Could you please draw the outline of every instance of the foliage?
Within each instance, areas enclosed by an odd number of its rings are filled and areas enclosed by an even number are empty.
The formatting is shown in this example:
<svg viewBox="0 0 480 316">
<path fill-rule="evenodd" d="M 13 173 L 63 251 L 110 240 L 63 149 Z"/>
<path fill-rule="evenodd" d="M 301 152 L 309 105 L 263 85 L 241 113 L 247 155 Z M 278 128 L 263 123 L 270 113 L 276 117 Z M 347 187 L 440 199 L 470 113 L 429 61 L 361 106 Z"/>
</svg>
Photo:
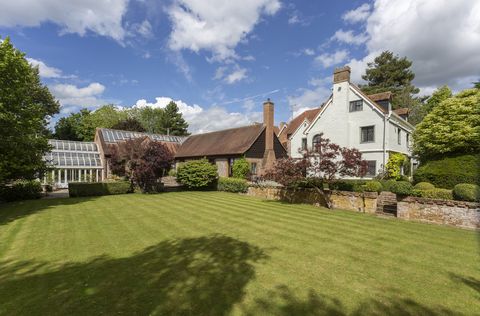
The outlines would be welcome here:
<svg viewBox="0 0 480 316">
<path fill-rule="evenodd" d="M 475 202 L 480 202 L 480 186 L 478 185 L 466 183 L 461 183 L 463 184 L 458 184 L 454 187 L 453 192 L 455 199 L 459 200 Z"/>
<path fill-rule="evenodd" d="M 432 110 L 442 102 L 452 97 L 452 92 L 450 88 L 446 85 L 445 85 L 435 90 L 432 94 L 427 100 L 424 105 L 425 110 L 426 114 L 430 113 Z"/>
<path fill-rule="evenodd" d="M 364 175 L 366 171 L 366 162 L 361 159 L 361 153 L 356 149 L 345 148 L 333 143 L 327 138 L 320 134 L 317 147 L 311 150 L 305 151 L 303 159 L 297 159 L 287 158 L 277 160 L 274 166 L 271 170 L 266 170 L 265 179 L 273 180 L 285 186 L 290 186 L 308 177 L 315 177 L 321 179 L 321 185 L 314 187 L 324 198 L 329 208 L 331 208 L 332 204 L 329 194 L 324 189 L 324 185 L 330 186 L 336 181 L 338 176 L 343 177 L 360 177 Z"/>
<path fill-rule="evenodd" d="M 420 183 L 415 184 L 414 188 L 418 190 L 428 190 L 435 189 L 435 186 L 432 184 L 428 182 L 418 182 Z"/>
<path fill-rule="evenodd" d="M 70 197 L 98 196 L 106 195 L 125 194 L 133 192 L 132 186 L 129 181 L 117 181 L 115 182 L 75 182 L 69 183 L 69 193 Z"/>
<path fill-rule="evenodd" d="M 122 130 L 126 131 L 145 132 L 145 129 L 137 119 L 135 118 L 129 117 L 131 118 L 127 118 L 124 120 L 120 121 L 114 125 L 113 124 L 112 129 Z"/>
<path fill-rule="evenodd" d="M 168 172 L 168 176 L 175 177 L 176 175 L 176 170 L 172 168 L 172 170 L 171 168 Z"/>
<path fill-rule="evenodd" d="M 405 57 L 400 58 L 389 51 L 384 51 L 371 62 L 367 64 L 366 73 L 362 77 L 367 83 L 366 85 L 362 85 L 361 88 L 366 94 L 371 94 L 390 91 L 394 94 L 392 102 L 392 106 L 394 109 L 404 107 L 408 107 L 410 108 L 418 102 L 412 97 L 420 91 L 411 83 L 415 77 L 415 75 L 411 69 L 412 62 Z"/>
<path fill-rule="evenodd" d="M 480 89 L 471 89 L 462 92 L 453 97 L 447 99 L 436 105 L 433 109 L 416 128 L 413 135 L 414 141 L 413 149 L 415 154 L 419 156 L 420 160 L 423 162 L 447 155 L 470 153 L 476 153 L 480 152 Z"/>
<path fill-rule="evenodd" d="M 85 137 L 83 134 L 84 130 L 82 127 L 83 121 L 86 116 L 90 115 L 90 111 L 86 109 L 83 109 L 78 112 L 70 114 L 69 116 L 63 117 L 58 120 L 55 126 L 54 138 L 62 140 L 83 141 Z"/>
<path fill-rule="evenodd" d="M 150 140 L 147 136 L 141 138 L 131 139 L 119 144 L 117 148 L 111 146 L 111 156 L 109 162 L 112 172 L 120 176 L 125 175 L 139 187 L 144 193 L 153 192 L 158 192 L 161 186 L 157 180 L 169 170 L 174 159 L 173 155 L 167 147 L 160 142 Z"/>
<path fill-rule="evenodd" d="M 5 186 L 0 187 L 0 201 L 10 202 L 11 201 L 24 200 L 37 199 L 42 196 L 42 188 L 41 183 L 37 180 L 15 180 L 11 185 Z"/>
<path fill-rule="evenodd" d="M 211 164 L 208 160 L 204 158 L 205 159 L 187 161 L 178 167 L 177 172 L 177 181 L 184 185 L 190 189 L 197 189 L 208 188 L 215 184 L 218 177 L 217 174 L 217 165 Z"/>
<path fill-rule="evenodd" d="M 364 190 L 364 185 L 368 182 L 364 180 L 338 180 L 333 182 L 329 183 L 329 188 L 332 190 L 344 191 L 355 192 L 363 192 Z"/>
<path fill-rule="evenodd" d="M 324 186 L 323 184 L 323 180 L 322 178 L 314 177 L 307 177 L 305 178 L 297 181 L 289 185 L 289 188 L 297 189 L 298 188 L 320 188 Z"/>
<path fill-rule="evenodd" d="M 25 58 L 25 54 L 15 48 L 8 37 L 0 42 L 0 133 L 2 137 L 0 144 L 0 184 L 22 178 L 33 179 L 37 173 L 43 171 L 46 167 L 43 156 L 49 150 L 48 139 L 48 128 L 49 118 L 59 111 L 59 105 L 47 88 L 40 80 L 38 67 L 32 67 Z"/>
<path fill-rule="evenodd" d="M 130 111 L 130 115 L 134 118 L 139 121 L 146 132 L 151 133 L 160 133 L 163 131 L 162 126 L 162 122 L 164 113 L 163 109 L 159 108 L 143 107 L 145 108 L 135 108 Z"/>
<path fill-rule="evenodd" d="M 391 189 L 392 185 L 396 183 L 398 181 L 392 180 L 379 180 L 379 181 L 382 185 L 382 191 L 391 192 Z"/>
<path fill-rule="evenodd" d="M 232 169 L 233 177 L 236 178 L 246 179 L 250 171 L 250 166 L 248 162 L 245 158 L 241 157 L 243 158 L 237 159 L 235 160 L 233 164 Z"/>
<path fill-rule="evenodd" d="M 436 188 L 423 190 L 417 189 L 416 188 L 412 191 L 412 195 L 421 197 L 426 198 L 435 199 L 448 200 L 452 200 L 454 199 L 452 190 L 448 189 Z"/>
<path fill-rule="evenodd" d="M 476 154 L 477 155 L 464 155 L 452 157 L 448 157 L 441 159 L 429 161 L 419 166 L 413 176 L 414 182 L 429 182 L 436 186 L 435 187 L 451 189 L 457 184 L 462 183 L 480 184 L 480 155 Z"/>
<path fill-rule="evenodd" d="M 110 105 L 105 105 L 92 112 L 88 115 L 83 118 L 81 126 L 81 129 L 84 141 L 93 141 L 94 139 L 96 128 L 111 128 L 122 121 L 127 120 L 127 112 L 122 110 L 117 109 L 116 105 L 108 104 Z"/>
<path fill-rule="evenodd" d="M 413 187 L 411 183 L 406 181 L 397 181 L 390 186 L 390 191 L 399 195 L 405 195 L 403 196 L 411 195 L 412 191 L 413 191 Z"/>
<path fill-rule="evenodd" d="M 388 161 L 385 166 L 386 170 L 386 174 L 388 179 L 392 179 L 399 180 L 401 177 L 401 167 L 404 163 L 406 158 L 403 154 L 395 152 L 390 152 Z"/>
<path fill-rule="evenodd" d="M 175 102 L 172 101 L 165 107 L 163 116 L 161 122 L 162 122 L 161 129 L 161 134 L 167 134 L 179 136 L 185 136 L 189 135 L 188 130 L 187 132 L 188 127 L 188 123 L 184 119 L 182 115 L 179 111 L 178 107 Z"/>
<path fill-rule="evenodd" d="M 232 192 L 237 193 L 246 193 L 248 189 L 248 184 L 247 180 L 240 178 L 232 178 L 222 177 L 218 179 L 218 183 L 217 188 L 220 191 Z"/>
<path fill-rule="evenodd" d="M 378 181 L 373 180 L 371 181 L 367 181 L 367 182 L 364 186 L 364 191 L 369 192 L 381 192 L 383 188 L 382 183 L 381 183 Z"/>
</svg>

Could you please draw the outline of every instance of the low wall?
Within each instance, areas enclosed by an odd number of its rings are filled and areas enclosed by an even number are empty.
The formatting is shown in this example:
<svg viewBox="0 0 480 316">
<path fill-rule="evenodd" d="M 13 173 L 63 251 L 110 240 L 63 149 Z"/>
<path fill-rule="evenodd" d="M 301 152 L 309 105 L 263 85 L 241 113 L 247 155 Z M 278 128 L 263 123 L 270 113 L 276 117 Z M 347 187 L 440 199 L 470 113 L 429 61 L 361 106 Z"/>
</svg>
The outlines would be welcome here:
<svg viewBox="0 0 480 316">
<path fill-rule="evenodd" d="M 249 187 L 247 195 L 262 198 L 269 200 L 276 200 L 285 201 L 291 203 L 301 203 L 312 204 L 318 206 L 326 206 L 325 198 L 314 189 L 290 189 L 270 187 Z M 331 194 L 332 203 L 334 208 L 356 211 L 370 213 L 375 213 L 377 206 L 377 193 L 373 192 L 367 192 L 363 193 L 340 191 L 333 191 Z"/>
<path fill-rule="evenodd" d="M 397 208 L 397 217 L 405 219 L 431 223 L 448 225 L 465 228 L 480 229 L 480 203 L 475 203 L 459 201 L 426 199 L 425 198 L 408 197 L 398 201 Z"/>
</svg>

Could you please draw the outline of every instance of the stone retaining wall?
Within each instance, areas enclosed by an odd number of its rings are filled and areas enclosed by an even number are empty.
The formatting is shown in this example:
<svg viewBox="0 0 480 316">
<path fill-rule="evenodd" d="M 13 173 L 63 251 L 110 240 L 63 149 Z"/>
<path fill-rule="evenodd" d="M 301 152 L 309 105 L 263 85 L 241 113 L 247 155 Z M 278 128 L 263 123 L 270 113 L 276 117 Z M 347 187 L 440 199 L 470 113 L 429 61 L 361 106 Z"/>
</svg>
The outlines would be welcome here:
<svg viewBox="0 0 480 316">
<path fill-rule="evenodd" d="M 480 229 L 480 203 L 475 203 L 459 201 L 426 199 L 426 198 L 407 197 L 398 201 L 397 208 L 397 217 L 410 220 L 414 220 L 431 223 L 448 225 L 465 228 Z"/>
<path fill-rule="evenodd" d="M 285 201 L 291 203 L 301 203 L 312 204 L 318 206 L 326 206 L 325 198 L 314 189 L 290 189 L 270 187 L 249 187 L 247 195 L 272 200 L 276 200 Z M 332 203 L 334 208 L 356 211 L 370 213 L 375 213 L 377 206 L 377 193 L 371 192 L 362 193 L 341 191 L 333 191 L 331 197 Z"/>
</svg>

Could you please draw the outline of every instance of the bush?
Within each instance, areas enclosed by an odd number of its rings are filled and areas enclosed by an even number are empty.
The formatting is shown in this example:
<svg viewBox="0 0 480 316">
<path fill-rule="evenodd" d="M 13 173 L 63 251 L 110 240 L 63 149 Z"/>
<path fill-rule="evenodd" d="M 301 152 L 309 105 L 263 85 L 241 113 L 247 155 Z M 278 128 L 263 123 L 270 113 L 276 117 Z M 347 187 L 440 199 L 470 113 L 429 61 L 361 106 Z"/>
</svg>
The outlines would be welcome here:
<svg viewBox="0 0 480 316">
<path fill-rule="evenodd" d="M 363 185 L 368 181 L 364 180 L 339 180 L 334 182 L 330 185 L 330 189 L 335 190 L 342 191 L 359 192 L 363 192 Z"/>
<path fill-rule="evenodd" d="M 410 182 L 410 180 L 408 176 L 404 175 L 400 175 L 397 180 L 398 181 L 405 181 Z"/>
<path fill-rule="evenodd" d="M 0 189 L 0 200 L 7 202 L 20 200 L 39 199 L 42 195 L 42 187 L 40 182 L 36 180 L 17 180 L 10 186 L 6 186 Z"/>
<path fill-rule="evenodd" d="M 413 187 L 411 183 L 406 181 L 397 181 L 390 186 L 390 191 L 396 194 L 401 195 L 408 196 L 406 195 L 411 195 L 413 190 Z"/>
<path fill-rule="evenodd" d="M 434 188 L 432 189 L 415 189 L 412 195 L 421 197 L 425 198 L 436 199 L 449 200 L 453 200 L 453 194 L 452 190 L 439 188 Z"/>
<path fill-rule="evenodd" d="M 368 181 L 364 186 L 364 191 L 369 192 L 381 192 L 383 188 L 382 184 L 378 181 Z"/>
<path fill-rule="evenodd" d="M 415 189 L 420 190 L 430 190 L 435 189 L 435 186 L 432 184 L 428 182 L 418 182 L 414 187 Z"/>
<path fill-rule="evenodd" d="M 456 185 L 462 183 L 471 183 L 480 185 L 480 155 L 461 155 L 463 156 L 449 157 L 437 160 L 434 160 L 427 162 L 419 167 L 415 172 L 413 177 L 415 183 L 422 182 L 429 182 L 440 188 L 452 189 Z"/>
<path fill-rule="evenodd" d="M 380 182 L 382 185 L 382 191 L 391 192 L 391 186 L 397 182 L 398 181 L 392 180 L 381 180 Z"/>
<path fill-rule="evenodd" d="M 110 195 L 131 193 L 133 190 L 130 182 L 126 181 L 120 181 L 116 182 L 81 182 L 69 183 L 69 193 L 70 197 L 98 196 L 106 195 Z"/>
<path fill-rule="evenodd" d="M 475 202 L 480 202 L 480 186 L 474 184 L 470 184 L 465 183 L 461 184 L 458 184 L 454 187 L 453 192 L 454 198 L 458 200 L 468 201 Z"/>
<path fill-rule="evenodd" d="M 206 158 L 198 160 L 194 160 L 183 163 L 177 170 L 177 181 L 184 185 L 190 189 L 197 189 L 212 188 L 216 183 L 217 177 L 217 169 L 216 165 L 211 164 Z"/>
<path fill-rule="evenodd" d="M 174 169 L 170 169 L 168 172 L 168 176 L 175 177 L 176 175 L 176 170 Z"/>
<path fill-rule="evenodd" d="M 289 188 L 297 189 L 298 188 L 318 188 L 323 189 L 324 186 L 322 178 L 312 177 L 308 177 L 310 178 L 305 178 L 297 181 L 289 185 Z"/>
<path fill-rule="evenodd" d="M 223 178 L 219 178 L 217 188 L 220 191 L 232 192 L 237 193 L 246 193 L 248 189 L 248 182 L 244 179 L 235 178 L 231 178 L 221 177 Z"/>
<path fill-rule="evenodd" d="M 250 166 L 248 162 L 245 158 L 241 158 L 235 160 L 232 166 L 232 174 L 234 178 L 246 179 L 248 175 L 250 170 Z"/>
</svg>

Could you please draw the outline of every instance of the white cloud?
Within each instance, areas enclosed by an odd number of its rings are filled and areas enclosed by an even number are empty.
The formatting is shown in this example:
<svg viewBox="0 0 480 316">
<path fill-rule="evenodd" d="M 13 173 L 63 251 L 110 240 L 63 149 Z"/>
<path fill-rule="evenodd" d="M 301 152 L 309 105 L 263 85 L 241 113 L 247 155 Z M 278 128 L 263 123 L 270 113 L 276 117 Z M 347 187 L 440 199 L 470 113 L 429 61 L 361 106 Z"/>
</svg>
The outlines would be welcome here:
<svg viewBox="0 0 480 316">
<path fill-rule="evenodd" d="M 288 24 L 297 24 L 301 22 L 301 21 L 298 15 L 294 14 L 293 15 L 289 17 L 288 22 Z"/>
<path fill-rule="evenodd" d="M 333 35 L 331 39 L 334 40 L 348 44 L 359 45 L 364 43 L 368 40 L 368 36 L 366 34 L 362 33 L 355 35 L 352 30 L 345 31 L 342 29 L 340 29 Z"/>
<path fill-rule="evenodd" d="M 315 62 L 323 66 L 324 67 L 330 67 L 334 65 L 336 65 L 343 62 L 343 61 L 347 60 L 348 56 L 348 51 L 344 50 L 339 50 L 334 53 L 330 54 L 326 53 L 320 55 L 315 58 Z"/>
<path fill-rule="evenodd" d="M 366 43 L 367 55 L 364 59 L 355 59 L 350 62 L 352 69 L 352 78 L 359 75 L 353 76 L 353 72 L 364 73 L 366 63 L 385 50 L 389 50 L 400 56 L 404 56 L 413 61 L 413 70 L 416 74 L 415 85 L 422 87 L 434 87 L 446 84 L 459 87 L 462 83 L 464 88 L 472 85 L 467 81 L 468 77 L 477 76 L 480 72 L 480 2 L 467 0 L 450 1 L 446 0 L 376 0 L 371 14 L 365 22 L 365 28 L 369 39 Z"/>
<path fill-rule="evenodd" d="M 293 107 L 293 115 L 295 116 L 301 113 L 306 110 L 319 107 L 321 104 L 327 100 L 331 93 L 331 77 L 327 77 L 325 78 L 313 78 L 309 80 L 309 84 L 313 88 L 303 88 L 297 89 L 296 94 L 288 96 L 287 99 L 291 107 Z"/>
<path fill-rule="evenodd" d="M 243 105 L 242 106 L 246 111 L 250 112 L 255 108 L 256 104 L 254 100 L 252 99 L 249 99 L 245 100 Z"/>
<path fill-rule="evenodd" d="M 249 125 L 256 121 L 260 121 L 263 115 L 259 112 L 250 112 L 245 114 L 234 112 L 228 112 L 224 107 L 218 106 L 213 106 L 207 109 L 205 109 L 197 104 L 189 105 L 181 100 L 174 100 L 189 125 L 189 131 L 193 133 L 201 133 L 218 130 Z M 157 97 L 155 103 L 150 103 L 143 99 L 137 101 L 133 107 L 143 108 L 141 107 L 165 108 L 167 104 L 174 99 L 167 97 Z"/>
<path fill-rule="evenodd" d="M 245 40 L 248 34 L 252 31 L 254 27 L 260 20 L 261 15 L 273 15 L 280 9 L 281 5 L 279 0 L 255 0 L 233 1 L 215 0 L 207 1 L 185 0 L 176 0 L 166 9 L 172 23 L 172 31 L 169 38 L 168 44 L 169 48 L 175 51 L 186 49 L 196 52 L 203 50 L 211 52 L 214 60 L 222 61 L 236 57 L 235 50 L 238 43 Z"/>
<path fill-rule="evenodd" d="M 61 27 L 61 34 L 72 33 L 76 33 L 82 36 L 88 31 L 104 36 L 110 37 L 118 41 L 122 41 L 126 33 L 122 25 L 122 19 L 127 9 L 128 0 L 70 0 L 66 1 L 62 0 L 23 0 L 21 1 L 2 1 L 0 13 L 0 26 L 11 27 L 20 26 L 35 27 L 47 22 L 55 23 Z"/>
<path fill-rule="evenodd" d="M 69 108 L 73 106 L 90 107 L 96 107 L 107 102 L 100 98 L 105 89 L 105 86 L 97 82 L 94 82 L 85 87 L 81 88 L 74 85 L 68 84 L 56 84 L 49 87 L 50 90 L 59 101 L 61 105 L 66 109 L 61 111 L 64 112 Z"/>
<path fill-rule="evenodd" d="M 354 23 L 361 22 L 366 20 L 370 14 L 370 4 L 366 3 L 364 4 L 363 4 L 359 7 L 353 10 L 348 11 L 342 16 L 343 20 L 350 23 Z"/>
<path fill-rule="evenodd" d="M 61 70 L 57 68 L 46 65 L 43 61 L 32 58 L 26 58 L 29 63 L 34 66 L 38 66 L 39 68 L 39 75 L 44 78 L 73 78 L 76 76 L 71 75 L 67 76 L 63 75 Z"/>
<path fill-rule="evenodd" d="M 217 80 L 221 80 L 228 84 L 233 84 L 241 81 L 247 79 L 247 69 L 241 67 L 236 64 L 235 65 L 231 67 L 225 66 L 221 66 L 217 68 L 215 74 L 213 78 Z"/>
<path fill-rule="evenodd" d="M 145 38 L 149 38 L 153 37 L 153 33 L 151 23 L 147 20 L 145 20 L 141 23 L 134 23 L 130 28 L 130 35 L 133 36 L 139 35 Z"/>
</svg>

